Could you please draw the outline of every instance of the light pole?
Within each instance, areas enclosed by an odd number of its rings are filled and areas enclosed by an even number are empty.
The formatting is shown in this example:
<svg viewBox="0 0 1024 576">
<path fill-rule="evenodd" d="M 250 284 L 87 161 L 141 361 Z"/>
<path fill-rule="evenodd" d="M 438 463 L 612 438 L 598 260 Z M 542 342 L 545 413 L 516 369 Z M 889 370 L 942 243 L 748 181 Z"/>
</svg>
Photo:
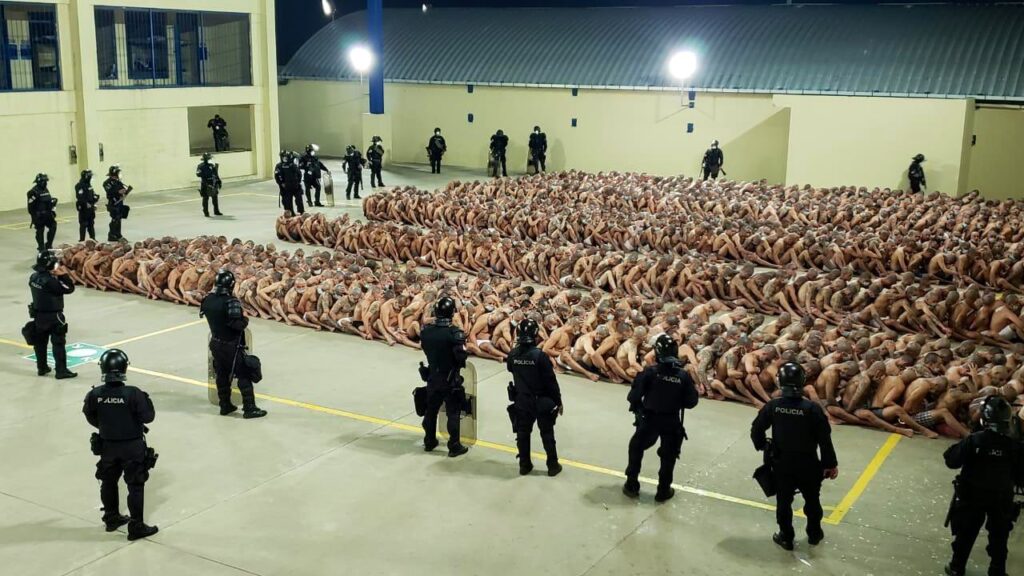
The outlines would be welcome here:
<svg viewBox="0 0 1024 576">
<path fill-rule="evenodd" d="M 697 57 L 695 53 L 691 51 L 680 51 L 673 54 L 668 61 L 668 68 L 671 76 L 680 83 L 681 93 L 681 101 L 685 106 L 685 84 L 696 72 L 698 65 Z"/>
<path fill-rule="evenodd" d="M 335 10 L 330 0 L 322 0 L 322 7 L 325 17 L 329 16 L 333 22 L 335 16 Z"/>
<path fill-rule="evenodd" d="M 374 61 L 374 55 L 366 46 L 360 45 L 351 47 L 348 53 L 349 62 L 353 69 L 359 73 L 361 84 L 365 74 L 373 67 Z"/>
</svg>

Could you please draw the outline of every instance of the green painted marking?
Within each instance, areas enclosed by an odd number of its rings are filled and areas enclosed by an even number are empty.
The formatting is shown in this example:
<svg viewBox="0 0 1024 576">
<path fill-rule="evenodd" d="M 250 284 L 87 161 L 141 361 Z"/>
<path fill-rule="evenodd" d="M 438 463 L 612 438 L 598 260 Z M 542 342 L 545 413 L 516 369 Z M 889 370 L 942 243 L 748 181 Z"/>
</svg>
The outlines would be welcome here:
<svg viewBox="0 0 1024 576">
<path fill-rule="evenodd" d="M 73 343 L 65 346 L 67 357 L 67 367 L 70 369 L 84 364 L 95 363 L 106 349 L 102 347 L 85 343 Z M 52 350 L 48 350 L 47 354 L 47 358 L 49 365 L 53 366 L 55 361 L 52 354 Z M 35 362 L 37 358 L 35 354 L 23 356 L 24 359 Z"/>
</svg>

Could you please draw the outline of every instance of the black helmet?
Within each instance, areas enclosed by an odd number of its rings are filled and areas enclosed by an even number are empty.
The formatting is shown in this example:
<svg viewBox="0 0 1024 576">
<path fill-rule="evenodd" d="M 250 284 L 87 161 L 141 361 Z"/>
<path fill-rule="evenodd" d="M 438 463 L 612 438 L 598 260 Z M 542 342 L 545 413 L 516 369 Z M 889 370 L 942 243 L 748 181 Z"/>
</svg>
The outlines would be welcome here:
<svg viewBox="0 0 1024 576">
<path fill-rule="evenodd" d="M 378 135 L 374 135 L 372 138 L 372 142 L 378 142 L 382 141 L 382 138 Z"/>
<path fill-rule="evenodd" d="M 916 162 L 921 162 L 925 161 L 925 157 L 924 155 L 919 153 L 912 158 Z"/>
<path fill-rule="evenodd" d="M 502 136 L 504 135 L 503 130 L 499 129 L 498 129 L 496 133 L 497 136 Z"/>
<path fill-rule="evenodd" d="M 101 356 L 99 360 L 103 383 L 122 383 L 126 381 L 126 375 L 128 367 L 130 363 L 127 354 L 121 350 L 116 348 L 105 351 Z"/>
<path fill-rule="evenodd" d="M 34 183 L 37 185 L 44 185 L 48 182 L 49 178 L 47 174 L 43 173 L 40 173 L 35 176 Z"/>
<path fill-rule="evenodd" d="M 203 162 L 207 162 L 213 158 L 212 154 L 208 152 L 207 152 L 202 155 L 202 160 Z"/>
<path fill-rule="evenodd" d="M 281 149 L 279 153 L 279 156 L 282 161 L 286 160 L 289 154 L 288 150 L 282 149 Z"/>
<path fill-rule="evenodd" d="M 712 147 L 717 147 L 719 146 L 719 142 L 716 138 L 716 140 L 713 140 L 713 142 L 711 144 Z"/>
<path fill-rule="evenodd" d="M 58 262 L 58 258 L 51 250 L 45 250 L 38 253 L 36 262 L 33 269 L 38 272 L 49 271 L 53 270 Z"/>
<path fill-rule="evenodd" d="M 442 130 L 438 127 L 435 127 L 434 132 L 436 134 L 440 133 L 441 131 Z"/>
<path fill-rule="evenodd" d="M 218 271 L 215 280 L 215 291 L 219 294 L 230 294 L 235 284 L 235 279 L 234 275 L 230 270 L 222 269 Z"/>
<path fill-rule="evenodd" d="M 533 128 L 535 132 L 540 132 L 540 127 L 538 126 L 534 126 L 534 128 Z"/>
<path fill-rule="evenodd" d="M 92 171 L 87 169 L 88 170 L 83 170 L 80 175 L 81 180 L 91 180 L 93 176 L 93 172 Z"/>
<path fill-rule="evenodd" d="M 536 344 L 537 337 L 539 332 L 539 325 L 535 320 L 527 318 L 517 327 L 517 341 L 521 344 L 532 345 Z"/>
<path fill-rule="evenodd" d="M 806 377 L 804 369 L 797 362 L 788 362 L 779 367 L 777 378 L 778 384 L 782 391 L 784 396 L 801 396 Z"/>
<path fill-rule="evenodd" d="M 657 337 L 654 343 L 654 349 L 657 361 L 661 362 L 670 359 L 676 359 L 678 356 L 678 345 L 674 339 L 667 334 L 663 333 Z"/>
<path fill-rule="evenodd" d="M 456 309 L 456 304 L 454 299 L 448 296 L 444 296 L 439 298 L 434 307 L 434 314 L 437 319 L 452 319 Z"/>
<path fill-rule="evenodd" d="M 114 176 L 120 173 L 121 169 L 119 165 L 115 164 L 110 167 L 108 171 L 108 176 Z"/>
<path fill-rule="evenodd" d="M 995 395 L 990 396 L 985 399 L 982 407 L 981 416 L 982 423 L 985 428 L 1003 434 L 1008 433 L 1012 410 L 1010 404 L 1001 396 Z"/>
</svg>

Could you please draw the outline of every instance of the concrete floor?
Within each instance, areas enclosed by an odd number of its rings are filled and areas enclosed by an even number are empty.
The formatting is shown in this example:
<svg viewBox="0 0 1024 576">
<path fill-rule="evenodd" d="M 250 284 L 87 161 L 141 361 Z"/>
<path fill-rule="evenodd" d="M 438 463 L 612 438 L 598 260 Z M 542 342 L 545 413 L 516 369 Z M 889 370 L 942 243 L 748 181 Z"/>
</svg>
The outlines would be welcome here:
<svg viewBox="0 0 1024 576">
<path fill-rule="evenodd" d="M 895 440 L 874 431 L 841 427 L 833 433 L 840 458 L 840 479 L 824 485 L 823 501 L 838 524 L 826 525 L 827 541 L 813 550 L 801 541 L 791 554 L 770 542 L 775 518 L 749 475 L 760 461 L 748 440 L 751 408 L 706 400 L 686 417 L 689 435 L 675 479 L 684 490 L 670 503 L 655 505 L 650 484 L 637 503 L 619 493 L 632 419 L 626 410 L 625 387 L 561 376 L 566 411 L 557 428 L 561 456 L 572 461 L 561 477 L 519 477 L 504 409 L 506 376 L 500 364 L 478 360 L 482 444 L 458 460 L 422 452 L 410 392 L 417 384 L 417 351 L 258 320 L 253 323 L 257 351 L 264 361 L 265 379 L 257 388 L 270 417 L 257 421 L 218 417 L 206 398 L 206 323 L 198 323 L 197 309 L 83 289 L 68 298 L 69 343 L 118 344 L 132 357 L 131 383 L 150 392 L 158 414 L 148 441 L 162 455 L 147 487 L 146 518 L 162 528 L 157 537 L 129 545 L 122 534 L 102 531 L 88 425 L 80 413 L 83 394 L 99 380 L 96 365 L 82 366 L 73 382 L 39 378 L 17 344 L 29 294 L 26 285 L 34 244 L 20 211 L 1 214 L 3 315 L 0 321 L 0 367 L 6 376 L 0 426 L 0 573 L 15 575 L 175 575 L 500 574 L 590 575 L 721 574 L 939 575 L 948 556 L 948 534 L 942 527 L 952 476 L 940 460 L 947 441 Z M 263 242 L 274 240 L 272 221 L 278 213 L 273 183 L 227 185 L 222 196 L 225 218 L 202 219 L 196 192 L 137 193 L 123 234 L 131 240 L 163 235 L 223 234 Z M 435 177 L 424 167 L 400 167 L 384 176 L 387 183 L 437 187 L 451 178 L 481 176 L 452 170 Z M 1024 572 L 1019 532 L 1011 540 L 1010 573 Z M 77 240 L 77 224 L 73 221 L 60 226 L 57 242 Z M 972 573 L 984 573 L 983 541 L 972 560 Z M 652 450 L 644 463 L 644 475 L 655 477 L 657 460 Z M 359 214 L 359 206 L 342 202 L 329 212 Z M 66 202 L 59 214 L 74 217 Z"/>
</svg>

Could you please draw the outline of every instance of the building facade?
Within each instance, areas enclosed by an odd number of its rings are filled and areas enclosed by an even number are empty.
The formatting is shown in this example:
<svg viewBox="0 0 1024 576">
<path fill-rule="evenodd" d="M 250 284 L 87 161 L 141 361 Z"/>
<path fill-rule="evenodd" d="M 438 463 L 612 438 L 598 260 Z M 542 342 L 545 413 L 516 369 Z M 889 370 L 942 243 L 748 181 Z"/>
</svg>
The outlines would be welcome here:
<svg viewBox="0 0 1024 576">
<path fill-rule="evenodd" d="M 100 0 L 42 0 L 30 2 L 0 2 L 0 38 L 4 48 L 0 63 L 0 170 L 8 182 L 0 196 L 0 209 L 20 208 L 37 172 L 50 175 L 50 190 L 66 209 L 81 170 L 92 170 L 100 180 L 111 165 L 117 164 L 137 192 L 193 187 L 199 155 L 215 148 L 208 122 L 216 113 L 227 121 L 231 146 L 215 155 L 225 179 L 268 178 L 279 148 L 274 0 L 131 0 L 114 4 Z"/>
<path fill-rule="evenodd" d="M 426 163 L 424 146 L 434 127 L 442 127 L 448 143 L 448 164 L 485 168 L 488 138 L 499 128 L 510 136 L 509 164 L 525 171 L 527 137 L 534 125 L 541 125 L 549 139 L 548 169 L 643 171 L 659 174 L 697 174 L 703 153 L 713 139 L 722 142 L 728 178 L 821 186 L 851 185 L 907 188 L 906 170 L 915 153 L 925 154 L 929 189 L 958 195 L 976 188 L 992 198 L 1023 197 L 1024 166 L 1017 152 L 1024 141 L 1024 47 L 1017 39 L 1024 22 L 1024 6 L 739 6 L 609 9 L 433 9 L 429 11 L 385 10 L 384 24 L 385 119 L 366 115 L 366 85 L 343 57 L 348 46 L 367 41 L 363 14 L 348 16 L 323 29 L 299 51 L 282 73 L 288 84 L 281 88 L 282 142 L 290 148 L 315 140 L 327 154 L 340 154 L 346 144 L 364 143 L 383 130 L 390 162 Z M 682 83 L 669 76 L 666 64 L 673 52 L 684 49 L 698 54 L 698 73 Z"/>
</svg>

